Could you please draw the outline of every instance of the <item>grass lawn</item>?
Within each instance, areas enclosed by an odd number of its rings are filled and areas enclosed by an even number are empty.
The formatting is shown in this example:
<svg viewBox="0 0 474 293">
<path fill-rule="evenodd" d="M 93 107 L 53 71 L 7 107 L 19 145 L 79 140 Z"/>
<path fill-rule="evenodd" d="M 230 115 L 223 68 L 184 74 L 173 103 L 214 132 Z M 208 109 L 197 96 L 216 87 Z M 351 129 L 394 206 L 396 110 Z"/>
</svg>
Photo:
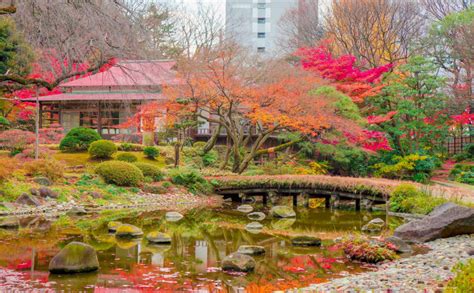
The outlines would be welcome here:
<svg viewBox="0 0 474 293">
<path fill-rule="evenodd" d="M 104 161 L 99 160 L 92 160 L 87 152 L 77 153 L 65 153 L 57 151 L 53 155 L 54 158 L 58 160 L 63 161 L 70 166 L 76 166 L 83 165 L 87 168 L 88 167 L 92 167 Z M 163 157 L 159 157 L 155 160 L 151 160 L 145 157 L 144 152 L 127 152 L 132 153 L 138 158 L 138 162 L 142 162 L 149 163 L 161 168 L 165 167 L 165 161 Z M 124 152 L 119 151 L 113 156 L 115 157 L 119 154 Z"/>
</svg>

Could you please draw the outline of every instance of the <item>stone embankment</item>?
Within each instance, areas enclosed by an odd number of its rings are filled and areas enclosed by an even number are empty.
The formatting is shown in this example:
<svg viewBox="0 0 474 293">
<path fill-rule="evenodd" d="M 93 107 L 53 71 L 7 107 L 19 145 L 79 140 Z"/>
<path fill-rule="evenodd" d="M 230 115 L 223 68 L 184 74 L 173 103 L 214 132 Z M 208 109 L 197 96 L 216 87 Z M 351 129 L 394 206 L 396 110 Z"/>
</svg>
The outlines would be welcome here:
<svg viewBox="0 0 474 293">
<path fill-rule="evenodd" d="M 423 244 L 431 249 L 428 253 L 415 255 L 407 258 L 403 258 L 393 262 L 382 264 L 374 271 L 333 280 L 327 283 L 314 284 L 304 288 L 288 292 L 387 292 L 433 292 L 442 289 L 448 280 L 454 276 L 452 269 L 454 265 L 461 261 L 465 261 L 471 257 L 468 252 L 474 250 L 474 234 L 434 240 Z"/>
</svg>

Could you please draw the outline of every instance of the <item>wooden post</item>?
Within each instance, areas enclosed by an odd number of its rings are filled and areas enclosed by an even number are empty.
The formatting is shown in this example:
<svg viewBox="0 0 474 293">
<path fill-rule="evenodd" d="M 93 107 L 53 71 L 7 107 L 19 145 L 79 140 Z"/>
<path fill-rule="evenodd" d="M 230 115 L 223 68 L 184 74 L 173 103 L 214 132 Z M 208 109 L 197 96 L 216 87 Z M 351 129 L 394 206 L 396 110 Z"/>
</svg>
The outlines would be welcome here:
<svg viewBox="0 0 474 293">
<path fill-rule="evenodd" d="M 310 197 L 308 193 L 302 193 L 301 196 L 303 197 L 303 201 L 304 207 L 308 208 L 309 206 L 309 201 Z"/>
<path fill-rule="evenodd" d="M 326 195 L 325 198 L 325 208 L 329 209 L 331 206 L 331 197 L 330 195 Z"/>
<path fill-rule="evenodd" d="M 263 205 L 267 205 L 268 201 L 267 198 L 268 196 L 265 192 L 262 196 L 262 201 Z"/>
<path fill-rule="evenodd" d="M 293 197 L 293 206 L 296 207 L 297 207 L 297 200 L 298 194 L 294 194 Z"/>
<path fill-rule="evenodd" d="M 102 136 L 102 124 L 101 103 L 102 102 L 98 101 L 97 112 L 98 110 L 98 117 L 97 115 L 98 119 L 97 130 L 100 136 Z"/>
<path fill-rule="evenodd" d="M 37 85 L 36 90 L 36 102 L 35 106 L 36 110 L 35 117 L 35 159 L 36 161 L 39 157 L 39 136 L 40 116 L 40 112 L 39 93 L 39 89 Z"/>
<path fill-rule="evenodd" d="M 356 199 L 355 202 L 355 207 L 356 211 L 360 211 L 360 204 L 361 200 L 360 199 Z"/>
</svg>

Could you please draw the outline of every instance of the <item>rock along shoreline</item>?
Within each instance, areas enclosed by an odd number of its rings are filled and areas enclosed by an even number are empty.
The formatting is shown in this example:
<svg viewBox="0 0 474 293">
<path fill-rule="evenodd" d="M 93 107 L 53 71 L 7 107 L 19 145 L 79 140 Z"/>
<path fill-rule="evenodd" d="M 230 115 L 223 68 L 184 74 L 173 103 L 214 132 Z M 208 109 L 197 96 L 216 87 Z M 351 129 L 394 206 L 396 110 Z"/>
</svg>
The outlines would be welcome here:
<svg viewBox="0 0 474 293">
<path fill-rule="evenodd" d="M 146 193 L 142 192 L 130 197 L 130 203 L 113 203 L 106 205 L 96 205 L 71 201 L 64 203 L 58 203 L 54 200 L 47 201 L 45 204 L 36 207 L 26 206 L 20 206 L 10 210 L 0 211 L 0 217 L 18 216 L 47 215 L 58 215 L 63 214 L 75 207 L 79 207 L 84 209 L 89 213 L 105 210 L 140 209 L 145 211 L 156 210 L 186 210 L 203 206 L 219 206 L 221 203 L 221 198 L 216 196 L 212 197 L 198 196 L 193 194 L 181 192 L 177 192 L 161 194 Z"/>
<path fill-rule="evenodd" d="M 454 237 L 434 240 L 423 244 L 431 249 L 428 253 L 415 255 L 407 258 L 403 258 L 392 262 L 379 265 L 376 271 L 367 272 L 338 279 L 334 279 L 326 283 L 314 284 L 307 287 L 293 290 L 289 290 L 286 292 L 370 292 L 427 292 L 442 291 L 446 282 L 454 276 L 452 269 L 458 262 L 467 260 L 473 257 L 468 255 L 467 251 L 474 248 L 474 234 L 471 235 L 463 235 Z"/>
</svg>

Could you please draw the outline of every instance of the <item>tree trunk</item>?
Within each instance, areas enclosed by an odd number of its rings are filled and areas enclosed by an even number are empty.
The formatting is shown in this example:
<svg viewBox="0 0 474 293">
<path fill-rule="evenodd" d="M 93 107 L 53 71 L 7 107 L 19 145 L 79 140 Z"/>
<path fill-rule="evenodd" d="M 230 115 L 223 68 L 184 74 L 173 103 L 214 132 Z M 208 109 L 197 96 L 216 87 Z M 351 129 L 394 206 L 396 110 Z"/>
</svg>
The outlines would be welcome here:
<svg viewBox="0 0 474 293">
<path fill-rule="evenodd" d="M 174 166 L 175 168 L 179 166 L 180 160 L 180 146 L 181 144 L 179 140 L 178 140 L 175 145 L 174 147 L 175 153 L 175 162 Z"/>
<path fill-rule="evenodd" d="M 204 155 L 206 154 L 211 150 L 212 150 L 216 143 L 221 130 L 222 125 L 221 127 L 220 123 L 217 128 L 215 128 L 213 133 L 209 140 L 207 142 L 202 151 L 203 156 Z"/>
<path fill-rule="evenodd" d="M 223 160 L 219 168 L 221 170 L 225 169 L 228 163 L 232 149 L 232 148 L 229 137 L 227 139 L 227 145 L 225 155 Z"/>
</svg>

